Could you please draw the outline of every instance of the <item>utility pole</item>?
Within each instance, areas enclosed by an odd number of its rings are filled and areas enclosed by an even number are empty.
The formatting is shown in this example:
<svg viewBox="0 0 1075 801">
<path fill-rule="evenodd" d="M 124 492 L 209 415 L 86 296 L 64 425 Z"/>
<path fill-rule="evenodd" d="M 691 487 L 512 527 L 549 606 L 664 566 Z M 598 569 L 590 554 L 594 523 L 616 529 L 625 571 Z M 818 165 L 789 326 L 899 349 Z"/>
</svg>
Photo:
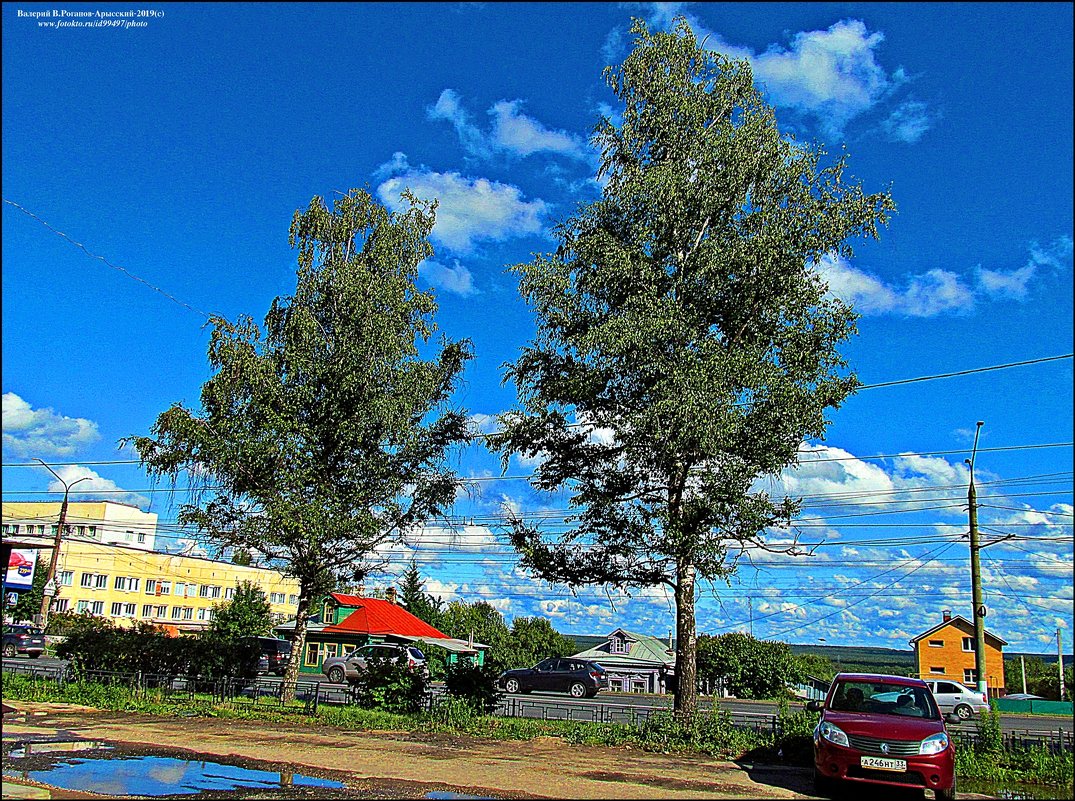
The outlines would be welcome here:
<svg viewBox="0 0 1075 801">
<path fill-rule="evenodd" d="M 1059 700 L 1063 701 L 1065 696 L 1064 673 L 1062 642 L 1061 629 L 1058 628 L 1056 634 L 1057 638 L 1058 658 L 1059 684 Z"/>
<path fill-rule="evenodd" d="M 1020 655 L 1021 668 L 1022 672 L 1022 691 L 1024 695 L 1027 694 L 1026 676 L 1025 665 L 1025 655 Z"/>
<path fill-rule="evenodd" d="M 75 481 L 69 485 L 44 462 L 40 459 L 35 457 L 65 488 L 63 499 L 60 510 L 51 557 L 45 584 L 40 612 L 40 625 L 43 629 L 47 624 L 56 587 L 54 580 L 58 564 L 62 537 L 66 523 L 66 515 L 68 507 L 68 497 L 71 487 L 82 481 L 90 479 L 86 476 Z"/>
<path fill-rule="evenodd" d="M 980 564 L 976 493 L 973 472 L 979 433 L 985 421 L 977 421 L 971 460 L 965 460 L 970 466 L 970 480 L 968 494 L 973 618 L 975 638 L 975 667 L 978 691 L 986 697 L 988 692 L 986 677 L 985 650 L 985 634 L 984 621 L 987 611 L 983 601 Z"/>
</svg>

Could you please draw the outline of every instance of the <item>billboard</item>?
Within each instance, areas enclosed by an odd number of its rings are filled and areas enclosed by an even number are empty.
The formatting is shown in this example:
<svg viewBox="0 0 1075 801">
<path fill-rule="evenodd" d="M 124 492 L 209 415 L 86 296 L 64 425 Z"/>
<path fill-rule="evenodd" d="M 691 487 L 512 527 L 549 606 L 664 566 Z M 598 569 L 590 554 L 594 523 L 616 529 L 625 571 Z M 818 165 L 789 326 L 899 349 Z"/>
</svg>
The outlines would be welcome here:
<svg viewBox="0 0 1075 801">
<path fill-rule="evenodd" d="M 13 549 L 10 556 L 5 581 L 6 590 L 31 590 L 34 572 L 38 554 L 38 549 Z"/>
</svg>

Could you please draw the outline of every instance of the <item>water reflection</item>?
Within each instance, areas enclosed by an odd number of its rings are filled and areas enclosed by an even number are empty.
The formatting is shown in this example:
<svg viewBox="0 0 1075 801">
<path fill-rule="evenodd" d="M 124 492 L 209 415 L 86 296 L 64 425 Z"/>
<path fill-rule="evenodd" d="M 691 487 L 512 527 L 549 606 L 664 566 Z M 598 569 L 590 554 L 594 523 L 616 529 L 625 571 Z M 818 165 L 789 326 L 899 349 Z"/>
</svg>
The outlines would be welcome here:
<svg viewBox="0 0 1075 801">
<path fill-rule="evenodd" d="M 277 772 L 239 767 L 212 761 L 189 761 L 170 757 L 141 756 L 103 759 L 64 757 L 47 769 L 22 771 L 23 777 L 65 789 L 121 796 L 154 796 L 184 794 L 214 793 L 242 789 L 265 789 L 299 787 L 344 788 L 344 783 L 307 776 L 289 771 Z"/>
</svg>

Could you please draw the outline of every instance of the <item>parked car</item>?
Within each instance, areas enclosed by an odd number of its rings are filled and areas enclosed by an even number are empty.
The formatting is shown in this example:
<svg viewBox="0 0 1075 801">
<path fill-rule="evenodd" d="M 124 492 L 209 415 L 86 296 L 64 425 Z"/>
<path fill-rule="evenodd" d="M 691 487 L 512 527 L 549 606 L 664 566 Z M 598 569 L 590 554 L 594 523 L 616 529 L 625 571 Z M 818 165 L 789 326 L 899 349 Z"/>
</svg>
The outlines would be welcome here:
<svg viewBox="0 0 1075 801">
<path fill-rule="evenodd" d="M 973 691 L 960 683 L 948 680 L 927 680 L 927 684 L 937 701 L 942 713 L 954 712 L 963 720 L 969 719 L 973 715 L 989 710 L 988 697 L 984 694 Z"/>
<path fill-rule="evenodd" d="M 1041 696 L 1028 693 L 1015 693 L 1011 694 L 1008 694 L 1003 697 L 1007 700 L 1024 700 L 1028 701 L 1037 700 L 1046 700 Z"/>
<path fill-rule="evenodd" d="M 534 690 L 544 690 L 568 692 L 573 698 L 594 697 L 600 690 L 608 688 L 608 681 L 605 669 L 595 662 L 570 657 L 545 659 L 531 668 L 507 670 L 498 677 L 498 686 L 509 693 L 528 693 Z"/>
<path fill-rule="evenodd" d="M 334 683 L 355 682 L 366 669 L 371 661 L 378 659 L 403 662 L 411 669 L 427 672 L 428 670 L 424 653 L 416 646 L 407 646 L 390 643 L 378 643 L 359 647 L 347 655 L 326 658 L 322 665 L 322 672 Z"/>
<path fill-rule="evenodd" d="M 39 658 L 45 650 L 45 642 L 44 633 L 41 628 L 32 626 L 15 624 L 3 624 L 3 640 L 2 651 L 4 657 L 14 657 L 18 654 L 24 654 L 31 658 Z"/>
<path fill-rule="evenodd" d="M 291 641 L 270 637 L 254 637 L 249 639 L 256 640 L 261 650 L 258 667 L 258 673 L 268 673 L 283 677 L 290 658 L 292 647 Z"/>
<path fill-rule="evenodd" d="M 937 801 L 954 801 L 956 789 L 954 747 L 944 724 L 961 720 L 953 712 L 944 718 L 926 682 L 919 679 L 884 675 L 840 673 L 835 677 L 824 701 L 809 701 L 807 709 L 821 712 L 821 718 L 813 733 L 815 790 L 820 795 L 829 797 L 845 787 L 876 784 L 934 790 Z"/>
</svg>

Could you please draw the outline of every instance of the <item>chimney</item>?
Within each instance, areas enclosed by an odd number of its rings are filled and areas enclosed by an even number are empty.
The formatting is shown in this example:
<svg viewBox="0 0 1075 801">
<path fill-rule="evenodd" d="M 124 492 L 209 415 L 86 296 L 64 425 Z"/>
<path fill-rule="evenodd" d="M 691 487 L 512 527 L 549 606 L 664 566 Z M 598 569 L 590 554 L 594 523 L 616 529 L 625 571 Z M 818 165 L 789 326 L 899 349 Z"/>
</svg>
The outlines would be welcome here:
<svg viewBox="0 0 1075 801">
<path fill-rule="evenodd" d="M 942 610 L 943 621 L 946 622 L 952 619 L 952 615 L 951 610 L 947 609 Z"/>
<path fill-rule="evenodd" d="M 393 586 L 391 586 L 386 589 L 386 598 L 390 603 L 395 604 L 397 603 L 397 589 Z"/>
<path fill-rule="evenodd" d="M 468 647 L 473 649 L 474 641 L 474 632 L 470 630 L 468 638 Z"/>
</svg>

